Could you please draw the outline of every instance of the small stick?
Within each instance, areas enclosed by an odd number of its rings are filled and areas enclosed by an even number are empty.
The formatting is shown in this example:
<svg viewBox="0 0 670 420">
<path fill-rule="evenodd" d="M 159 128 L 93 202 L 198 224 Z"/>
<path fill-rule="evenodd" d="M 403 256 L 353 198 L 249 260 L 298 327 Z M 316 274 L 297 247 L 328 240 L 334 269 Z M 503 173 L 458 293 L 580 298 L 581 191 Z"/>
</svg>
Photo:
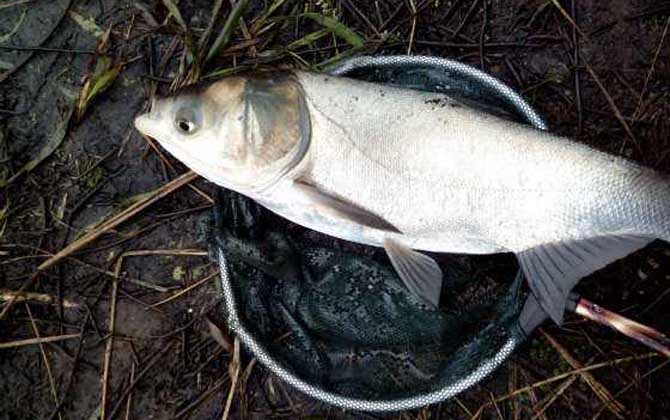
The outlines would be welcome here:
<svg viewBox="0 0 670 420">
<path fill-rule="evenodd" d="M 625 131 L 639 151 L 639 144 L 625 118 L 609 93 L 597 75 L 587 61 L 582 58 L 584 65 L 603 94 L 615 115 L 621 124 Z M 559 11 L 564 18 L 568 21 L 575 31 L 577 31 L 587 42 L 591 42 L 590 38 L 585 34 L 570 15 L 560 4 L 557 0 L 551 0 L 551 2 Z"/>
<path fill-rule="evenodd" d="M 608 310 L 581 297 L 578 301 L 574 312 L 597 323 L 607 326 L 649 347 L 670 358 L 670 340 L 667 336 L 656 330 L 615 313 Z"/>
<path fill-rule="evenodd" d="M 177 178 L 157 189 L 151 192 L 144 198 L 108 220 L 100 225 L 97 229 L 85 235 L 72 243 L 54 255 L 44 262 L 38 267 L 38 271 L 43 271 L 50 267 L 64 258 L 86 246 L 91 243 L 105 233 L 131 218 L 135 215 L 143 210 L 150 205 L 197 178 L 198 174 L 190 171 Z"/>
<path fill-rule="evenodd" d="M 14 304 L 18 300 L 18 295 L 13 295 L 15 296 L 11 296 L 0 313 L 0 320 L 3 320 L 7 315 Z M 22 293 L 28 288 L 32 285 L 39 275 L 41 273 L 37 272 L 31 276 L 27 279 L 26 279 L 17 292 L 18 293 Z"/>
<path fill-rule="evenodd" d="M 106 420 L 106 411 L 109 376 L 109 369 L 111 365 L 114 340 L 116 316 L 115 317 L 118 292 L 118 280 L 114 280 L 112 288 L 110 311 L 110 331 L 107 338 L 104 356 L 104 362 L 102 382 L 101 400 L 101 405 L 100 420 Z"/>
<path fill-rule="evenodd" d="M 128 386 L 121 395 L 118 401 L 114 407 L 109 414 L 109 418 L 113 419 L 125 400 L 132 391 L 137 383 L 141 380 L 144 376 L 169 350 L 171 350 L 174 344 L 174 341 L 172 341 L 152 356 L 151 360 L 147 362 L 146 366 L 140 371 L 134 379 Z"/>
<path fill-rule="evenodd" d="M 180 291 L 175 293 L 171 296 L 165 299 L 154 304 L 150 305 L 150 308 L 154 308 L 158 306 L 162 305 L 177 298 L 182 295 L 187 293 L 203 284 L 219 274 L 219 272 L 215 271 L 202 279 L 196 282 Z"/>
<path fill-rule="evenodd" d="M 29 339 L 19 340 L 14 341 L 10 342 L 6 342 L 0 343 L 0 350 L 3 349 L 19 347 L 30 345 L 61 341 L 80 337 L 80 334 L 67 334 L 63 335 L 42 337 Z"/>
<path fill-rule="evenodd" d="M 42 293 L 26 292 L 17 291 L 6 289 L 0 289 L 0 301 L 7 301 L 14 300 L 15 302 L 30 301 L 47 304 L 56 304 L 55 299 L 50 295 Z M 64 308 L 78 308 L 80 304 L 64 299 L 62 303 Z"/>
<path fill-rule="evenodd" d="M 130 413 L 132 401 L 132 392 L 128 394 L 126 406 L 125 420 L 129 420 L 130 418 Z M 135 374 L 136 364 L 134 361 L 131 365 L 130 379 L 130 383 L 134 382 Z"/>
<path fill-rule="evenodd" d="M 619 121 L 626 132 L 638 150 L 639 152 L 639 144 L 629 125 L 613 99 L 597 75 L 589 64 L 589 63 L 583 60 L 586 68 L 601 91 L 605 97 L 608 103 L 612 109 L 616 117 Z"/>
<path fill-rule="evenodd" d="M 656 51 L 650 68 L 648 72 L 641 92 L 634 112 L 633 113 L 633 119 L 637 120 L 640 116 L 640 111 L 642 104 L 648 85 L 648 84 L 655 69 L 656 64 L 667 34 L 670 27 L 670 15 L 667 20 L 658 46 Z"/>
<path fill-rule="evenodd" d="M 74 54 L 81 54 L 92 55 L 97 53 L 93 50 L 71 49 L 60 48 L 44 47 L 32 47 L 28 46 L 8 45 L 0 45 L 0 50 L 19 51 L 47 52 L 54 52 Z"/>
<path fill-rule="evenodd" d="M 231 387 L 229 391 L 223 415 L 222 416 L 222 420 L 227 420 L 229 415 L 232 404 L 232 400 L 235 393 L 238 381 L 241 368 L 240 353 L 240 345 L 239 340 L 237 336 L 234 342 L 234 346 L 233 357 L 229 368 L 231 381 Z"/>
<path fill-rule="evenodd" d="M 580 74 L 579 67 L 580 56 L 577 19 L 576 2 L 578 0 L 571 0 L 570 7 L 571 5 L 571 14 L 575 24 L 572 28 L 573 54 L 573 63 L 575 68 L 574 73 L 575 99 L 577 108 L 578 124 L 578 134 L 581 135 L 583 127 L 583 110 L 581 92 Z"/>
<path fill-rule="evenodd" d="M 412 11 L 412 20 L 410 36 L 408 44 L 407 55 L 411 55 L 411 53 L 414 41 L 416 27 L 417 19 L 417 12 L 414 0 L 409 0 L 409 3 L 411 7 Z"/>
<path fill-rule="evenodd" d="M 545 417 L 545 413 L 548 408 L 577 380 L 578 376 L 572 376 L 559 385 L 556 391 L 547 399 L 535 404 L 532 410 L 535 414 L 531 420 L 537 420 L 540 418 Z"/>
<path fill-rule="evenodd" d="M 562 373 L 550 378 L 545 379 L 527 386 L 520 388 L 494 400 L 496 402 L 500 402 L 543 386 L 558 381 L 586 372 L 629 362 L 648 359 L 659 356 L 657 353 L 646 353 L 646 354 L 624 357 L 587 366 Z M 480 410 L 487 406 L 491 406 L 491 402 L 487 402 L 484 406 L 480 407 Z"/>
<path fill-rule="evenodd" d="M 51 393 L 57 408 L 59 404 L 58 394 L 55 387 L 55 383 L 52 372 L 50 364 L 45 350 L 42 342 L 39 343 L 40 352 L 44 361 L 46 369 L 50 387 Z M 25 302 L 25 307 L 30 319 L 33 330 L 35 335 L 37 339 L 41 338 L 31 310 L 28 304 Z M 62 416 L 59 410 L 57 412 L 58 418 L 62 420 Z"/>
<path fill-rule="evenodd" d="M 35 0 L 17 0 L 12 2 L 11 2 L 0 5 L 0 9 L 8 8 L 11 7 L 27 3 L 34 1 Z"/>
<path fill-rule="evenodd" d="M 465 26 L 467 23 L 471 15 L 477 6 L 479 4 L 480 0 L 474 0 L 472 3 L 470 8 L 469 8 L 460 24 L 456 29 L 453 34 L 454 39 L 455 38 Z"/>
<path fill-rule="evenodd" d="M 484 51 L 484 45 L 486 30 L 488 23 L 488 0 L 484 0 L 483 15 L 482 23 L 480 31 L 479 40 L 479 50 L 481 70 L 486 72 L 486 67 Z"/>
<path fill-rule="evenodd" d="M 223 377 L 219 379 L 211 386 L 201 394 L 191 403 L 183 409 L 174 415 L 174 419 L 179 419 L 194 410 L 197 406 L 201 404 L 211 395 L 225 384 L 229 379 L 228 377 Z"/>
<path fill-rule="evenodd" d="M 623 415 L 626 411 L 626 408 L 620 402 L 616 400 L 605 386 L 601 383 L 589 372 L 582 372 L 580 375 L 593 391 L 616 417 L 620 419 L 624 419 Z M 570 366 L 576 369 L 584 367 L 584 365 L 578 360 L 560 343 L 553 337 L 545 331 L 541 330 L 542 333 L 552 346 L 563 358 Z"/>
</svg>

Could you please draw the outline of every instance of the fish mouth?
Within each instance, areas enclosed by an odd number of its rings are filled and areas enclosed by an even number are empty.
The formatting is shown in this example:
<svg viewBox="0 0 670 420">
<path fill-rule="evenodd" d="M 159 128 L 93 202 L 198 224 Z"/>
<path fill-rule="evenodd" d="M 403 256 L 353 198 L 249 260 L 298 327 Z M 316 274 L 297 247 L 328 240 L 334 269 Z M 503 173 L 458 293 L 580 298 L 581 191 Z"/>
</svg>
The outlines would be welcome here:
<svg viewBox="0 0 670 420">
<path fill-rule="evenodd" d="M 153 133 L 152 127 L 154 126 L 155 122 L 154 118 L 152 118 L 150 113 L 145 113 L 135 117 L 134 124 L 137 130 L 143 134 L 152 137 L 152 131 Z"/>
<path fill-rule="evenodd" d="M 145 113 L 141 114 L 134 119 L 134 124 L 138 131 L 147 136 L 154 137 L 152 134 L 153 128 L 158 122 L 158 119 L 154 112 L 151 112 L 156 110 L 156 105 L 157 101 L 155 97 L 153 97 L 148 111 Z"/>
</svg>

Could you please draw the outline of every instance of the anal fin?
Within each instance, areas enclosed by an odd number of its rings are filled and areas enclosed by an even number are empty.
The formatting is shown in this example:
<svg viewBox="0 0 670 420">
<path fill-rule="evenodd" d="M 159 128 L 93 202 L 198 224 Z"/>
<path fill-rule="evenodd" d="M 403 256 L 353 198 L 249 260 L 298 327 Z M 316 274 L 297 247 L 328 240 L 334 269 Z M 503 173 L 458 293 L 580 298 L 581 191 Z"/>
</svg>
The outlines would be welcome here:
<svg viewBox="0 0 670 420">
<path fill-rule="evenodd" d="M 527 279 L 530 287 L 539 304 L 558 325 L 562 324 L 565 307 L 570 292 L 580 279 L 629 254 L 647 245 L 653 238 L 630 235 L 613 235 L 590 238 L 583 240 L 544 244 L 518 253 L 517 257 Z"/>
<path fill-rule="evenodd" d="M 384 243 L 384 247 L 392 264 L 405 286 L 412 292 L 436 308 L 439 304 L 442 283 L 442 272 L 438 265 L 433 258 L 412 249 L 392 239 L 385 239 Z"/>
</svg>

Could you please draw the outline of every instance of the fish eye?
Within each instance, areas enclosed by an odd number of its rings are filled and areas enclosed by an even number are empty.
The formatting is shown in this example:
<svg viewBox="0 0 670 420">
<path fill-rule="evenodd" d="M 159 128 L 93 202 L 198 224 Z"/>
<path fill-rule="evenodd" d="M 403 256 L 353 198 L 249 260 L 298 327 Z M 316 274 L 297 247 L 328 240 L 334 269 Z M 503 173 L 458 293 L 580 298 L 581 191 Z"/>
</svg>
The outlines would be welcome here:
<svg viewBox="0 0 670 420">
<path fill-rule="evenodd" d="M 184 107 L 179 109 L 176 113 L 174 122 L 175 126 L 180 133 L 185 134 L 192 134 L 197 131 L 200 125 L 200 122 L 198 117 L 193 109 L 189 107 Z"/>
</svg>

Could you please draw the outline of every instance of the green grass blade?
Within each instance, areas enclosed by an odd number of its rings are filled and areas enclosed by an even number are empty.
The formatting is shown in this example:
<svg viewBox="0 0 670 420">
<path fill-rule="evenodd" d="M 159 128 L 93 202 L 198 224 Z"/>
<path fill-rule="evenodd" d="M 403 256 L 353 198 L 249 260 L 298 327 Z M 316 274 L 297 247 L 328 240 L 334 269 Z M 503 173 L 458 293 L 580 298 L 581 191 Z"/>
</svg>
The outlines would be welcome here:
<svg viewBox="0 0 670 420">
<path fill-rule="evenodd" d="M 205 61 L 205 63 L 209 62 L 221 50 L 228 44 L 231 36 L 247 6 L 250 2 L 250 0 L 239 0 L 233 7 L 219 35 L 214 42 L 207 55 Z"/>
<path fill-rule="evenodd" d="M 324 27 L 332 31 L 335 35 L 344 40 L 352 46 L 359 48 L 364 46 L 364 39 L 355 32 L 340 22 L 332 18 L 316 13 L 303 13 L 302 16 L 314 21 Z"/>
</svg>

